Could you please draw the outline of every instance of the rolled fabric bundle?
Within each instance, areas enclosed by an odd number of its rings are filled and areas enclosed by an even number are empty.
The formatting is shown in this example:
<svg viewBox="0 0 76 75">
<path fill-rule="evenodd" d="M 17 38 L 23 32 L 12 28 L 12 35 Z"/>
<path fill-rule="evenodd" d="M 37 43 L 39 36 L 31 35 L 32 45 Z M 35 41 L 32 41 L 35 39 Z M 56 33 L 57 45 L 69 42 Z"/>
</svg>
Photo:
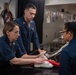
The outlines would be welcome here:
<svg viewBox="0 0 76 75">
<path fill-rule="evenodd" d="M 59 67 L 60 65 L 60 63 L 53 60 L 46 60 L 49 62 L 52 64 L 54 65 L 52 66 Z"/>
</svg>

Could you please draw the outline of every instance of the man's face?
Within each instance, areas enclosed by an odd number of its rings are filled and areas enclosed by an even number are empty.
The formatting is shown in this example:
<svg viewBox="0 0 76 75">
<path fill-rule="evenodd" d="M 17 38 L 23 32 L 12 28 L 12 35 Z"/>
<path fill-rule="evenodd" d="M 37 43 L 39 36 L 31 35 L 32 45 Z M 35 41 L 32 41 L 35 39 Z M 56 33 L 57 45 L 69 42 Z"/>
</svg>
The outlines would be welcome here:
<svg viewBox="0 0 76 75">
<path fill-rule="evenodd" d="M 8 31 L 6 32 L 8 37 L 10 40 L 10 41 L 14 41 L 17 40 L 20 35 L 19 32 L 19 27 L 17 26 L 15 26 L 13 30 L 10 32 Z"/>
<path fill-rule="evenodd" d="M 30 9 L 26 9 L 24 12 L 25 15 L 23 16 L 29 21 L 33 20 L 36 14 L 36 9 L 28 8 Z"/>
</svg>

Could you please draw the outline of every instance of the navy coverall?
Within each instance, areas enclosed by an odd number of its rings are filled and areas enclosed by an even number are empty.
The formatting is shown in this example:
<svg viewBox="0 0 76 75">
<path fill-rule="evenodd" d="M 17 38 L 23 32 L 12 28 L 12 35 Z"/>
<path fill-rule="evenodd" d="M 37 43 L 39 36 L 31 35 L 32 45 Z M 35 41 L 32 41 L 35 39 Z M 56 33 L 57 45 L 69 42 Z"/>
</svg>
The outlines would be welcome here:
<svg viewBox="0 0 76 75">
<path fill-rule="evenodd" d="M 12 45 L 10 47 L 10 42 L 7 36 L 4 36 L 0 37 L 0 67 L 1 67 L 5 66 L 10 65 L 9 59 L 10 60 L 15 57 L 19 58 L 20 57 L 24 54 L 21 50 L 17 42 L 17 41 L 12 42 Z"/>
<path fill-rule="evenodd" d="M 76 75 L 76 38 L 75 38 L 71 40 L 69 44 L 69 45 L 64 48 L 63 49 L 61 53 L 60 60 L 60 66 L 59 71 L 59 75 Z"/>
<path fill-rule="evenodd" d="M 20 37 L 18 38 L 18 42 L 20 46 L 23 51 L 23 52 L 28 54 L 30 51 L 30 43 L 33 42 L 36 47 L 36 49 L 40 48 L 38 36 L 36 29 L 35 22 L 32 20 L 30 23 L 30 29 L 28 26 L 27 22 L 25 21 L 23 15 L 22 17 L 15 20 L 19 25 L 20 27 Z"/>
</svg>

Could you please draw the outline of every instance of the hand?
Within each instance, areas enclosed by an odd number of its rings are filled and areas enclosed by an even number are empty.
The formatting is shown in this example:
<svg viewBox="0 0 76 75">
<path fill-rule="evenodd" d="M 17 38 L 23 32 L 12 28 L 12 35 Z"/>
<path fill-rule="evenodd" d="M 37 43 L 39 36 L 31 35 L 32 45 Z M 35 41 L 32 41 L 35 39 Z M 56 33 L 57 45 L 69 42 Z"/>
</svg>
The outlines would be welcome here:
<svg viewBox="0 0 76 75">
<path fill-rule="evenodd" d="M 36 57 L 38 58 L 42 55 L 40 54 L 36 55 Z"/>
<path fill-rule="evenodd" d="M 37 58 L 34 60 L 36 64 L 41 64 L 47 59 L 41 58 Z"/>
<path fill-rule="evenodd" d="M 44 50 L 38 49 L 39 53 L 41 54 L 42 53 L 46 53 L 46 51 Z"/>
</svg>

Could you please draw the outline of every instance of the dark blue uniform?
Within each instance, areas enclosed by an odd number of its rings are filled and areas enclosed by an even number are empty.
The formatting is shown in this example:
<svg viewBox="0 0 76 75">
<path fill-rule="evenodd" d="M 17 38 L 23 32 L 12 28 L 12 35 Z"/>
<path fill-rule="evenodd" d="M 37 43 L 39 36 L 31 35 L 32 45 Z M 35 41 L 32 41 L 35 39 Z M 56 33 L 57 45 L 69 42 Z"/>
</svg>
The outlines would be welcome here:
<svg viewBox="0 0 76 75">
<path fill-rule="evenodd" d="M 75 38 L 71 40 L 68 46 L 65 47 L 62 51 L 60 59 L 60 66 L 59 71 L 59 75 L 76 75 L 76 38 Z"/>
<path fill-rule="evenodd" d="M 22 17 L 17 19 L 16 18 L 16 22 L 20 25 L 20 36 L 18 40 L 18 42 L 20 46 L 24 53 L 29 53 L 30 51 L 30 43 L 33 42 L 34 42 L 34 43 L 36 47 L 36 49 L 40 48 L 39 43 L 39 41 L 36 29 L 35 22 L 32 20 L 30 23 L 30 27 L 29 29 L 28 25 L 24 19 L 24 17 Z"/>
<path fill-rule="evenodd" d="M 11 43 L 13 44 L 11 45 L 10 46 L 10 42 L 8 38 L 9 37 L 3 36 L 1 37 L 0 38 L 0 67 L 4 66 L 9 65 L 9 60 L 15 57 L 19 57 L 18 58 L 22 56 L 24 54 L 21 50 L 17 42 L 16 41 Z"/>
</svg>

